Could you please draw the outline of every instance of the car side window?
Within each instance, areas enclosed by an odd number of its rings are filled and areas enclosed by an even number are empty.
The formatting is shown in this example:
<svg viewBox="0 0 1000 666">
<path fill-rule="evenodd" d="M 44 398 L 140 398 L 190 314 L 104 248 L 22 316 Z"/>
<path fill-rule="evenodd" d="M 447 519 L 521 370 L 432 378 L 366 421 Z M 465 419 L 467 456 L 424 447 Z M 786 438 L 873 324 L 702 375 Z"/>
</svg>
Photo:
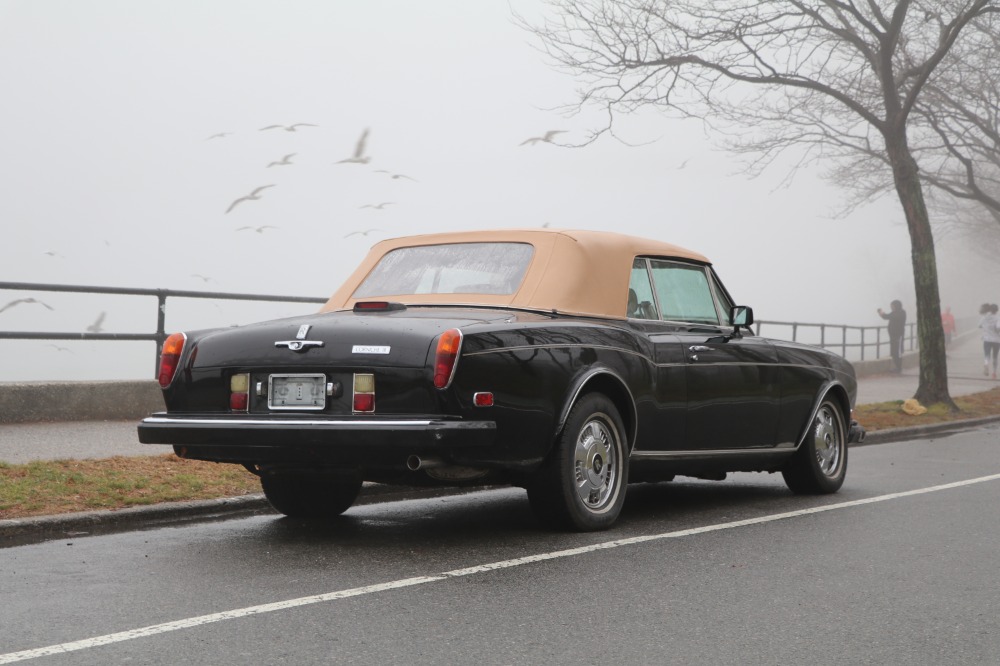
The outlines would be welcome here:
<svg viewBox="0 0 1000 666">
<path fill-rule="evenodd" d="M 656 298 L 664 320 L 710 324 L 719 325 L 720 318 L 705 267 L 684 264 L 677 262 L 650 260 L 650 273 L 652 277 Z"/>
<path fill-rule="evenodd" d="M 631 272 L 626 317 L 633 318 L 658 320 L 659 316 L 657 312 L 646 259 L 635 258 Z"/>
</svg>

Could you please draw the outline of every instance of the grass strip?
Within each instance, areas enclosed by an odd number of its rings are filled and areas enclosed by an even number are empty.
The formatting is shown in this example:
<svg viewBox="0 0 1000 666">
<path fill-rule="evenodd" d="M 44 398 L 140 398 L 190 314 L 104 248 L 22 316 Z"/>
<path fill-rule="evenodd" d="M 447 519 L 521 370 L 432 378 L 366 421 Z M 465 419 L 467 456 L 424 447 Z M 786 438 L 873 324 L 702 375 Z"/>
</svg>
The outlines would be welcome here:
<svg viewBox="0 0 1000 666">
<path fill-rule="evenodd" d="M 40 461 L 23 464 L 0 464 L 0 519 L 7 519 L 104 509 L 115 509 L 160 503 L 237 496 L 261 492 L 257 478 L 240 466 L 183 460 L 171 453 L 157 456 L 121 457 L 102 459 Z"/>
</svg>

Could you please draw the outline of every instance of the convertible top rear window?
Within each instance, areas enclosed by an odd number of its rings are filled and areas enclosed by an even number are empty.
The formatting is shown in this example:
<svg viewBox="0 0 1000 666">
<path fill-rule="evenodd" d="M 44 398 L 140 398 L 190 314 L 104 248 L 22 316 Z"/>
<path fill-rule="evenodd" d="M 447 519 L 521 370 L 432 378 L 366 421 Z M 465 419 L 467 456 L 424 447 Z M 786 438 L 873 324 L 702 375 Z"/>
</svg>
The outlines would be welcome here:
<svg viewBox="0 0 1000 666">
<path fill-rule="evenodd" d="M 481 294 L 512 294 L 518 289 L 533 256 L 533 245 L 526 243 L 503 242 L 499 243 L 461 243 L 406 247 L 393 250 L 385 254 L 352 295 L 356 299 L 405 294 L 447 294 L 458 293 Z"/>
</svg>

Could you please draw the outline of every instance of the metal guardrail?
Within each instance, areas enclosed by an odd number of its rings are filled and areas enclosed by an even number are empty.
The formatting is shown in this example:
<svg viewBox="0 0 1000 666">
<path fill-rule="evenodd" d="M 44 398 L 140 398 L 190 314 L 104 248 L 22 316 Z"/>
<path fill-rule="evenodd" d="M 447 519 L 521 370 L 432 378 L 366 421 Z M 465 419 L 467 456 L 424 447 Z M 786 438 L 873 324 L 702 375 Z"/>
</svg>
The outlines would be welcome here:
<svg viewBox="0 0 1000 666">
<path fill-rule="evenodd" d="M 858 351 L 857 357 L 850 360 L 866 361 L 866 350 L 873 349 L 867 354 L 870 360 L 873 352 L 874 359 L 882 358 L 883 346 L 886 356 L 890 355 L 888 334 L 885 325 L 875 326 L 856 326 L 791 322 L 767 321 L 757 320 L 755 324 L 757 335 L 765 335 L 761 331 L 766 325 L 769 337 L 805 343 L 835 351 L 845 358 L 849 358 L 849 352 Z M 918 347 L 915 322 L 907 323 L 904 338 L 904 351 L 915 351 Z M 770 329 L 778 326 L 780 332 L 788 335 L 772 333 Z"/>
<path fill-rule="evenodd" d="M 13 282 L 0 282 L 0 290 L 12 290 L 50 292 L 68 292 L 155 297 L 157 301 L 157 327 L 154 333 L 38 332 L 22 332 L 0 331 L 0 339 L 75 340 L 156 341 L 156 352 L 154 360 L 154 374 L 158 367 L 160 350 L 166 337 L 165 326 L 167 298 L 182 298 L 299 303 L 325 303 L 328 297 L 307 297 L 161 289 L 125 288 Z M 887 357 L 889 341 L 885 326 L 857 326 L 759 320 L 754 323 L 758 335 L 766 328 L 770 337 L 813 345 L 832 350 L 847 358 L 858 350 L 858 357 L 850 360 L 865 360 L 873 354 L 875 359 L 881 358 L 884 350 Z M 907 324 L 904 339 L 904 351 L 913 351 L 918 348 L 915 321 Z M 971 319 L 961 322 L 967 325 Z M 778 333 L 771 332 L 777 327 Z"/>
<path fill-rule="evenodd" d="M 125 341 L 154 341 L 156 345 L 154 364 L 154 377 L 159 365 L 159 357 L 166 334 L 165 327 L 167 298 L 183 298 L 227 300 L 278 302 L 323 303 L 327 301 L 328 297 L 307 297 L 196 291 L 163 289 L 131 288 L 10 282 L 0 282 L 0 290 L 51 292 L 64 292 L 155 297 L 157 301 L 157 325 L 155 333 L 54 332 L 22 332 L 0 331 L 0 339 L 53 340 L 102 340 Z"/>
</svg>

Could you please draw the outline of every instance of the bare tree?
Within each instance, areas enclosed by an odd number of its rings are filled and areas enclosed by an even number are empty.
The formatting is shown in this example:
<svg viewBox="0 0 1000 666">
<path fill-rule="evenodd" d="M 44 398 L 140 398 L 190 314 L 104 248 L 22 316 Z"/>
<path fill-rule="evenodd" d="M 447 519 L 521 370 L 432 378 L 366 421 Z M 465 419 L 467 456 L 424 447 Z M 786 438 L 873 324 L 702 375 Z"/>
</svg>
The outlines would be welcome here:
<svg viewBox="0 0 1000 666">
<path fill-rule="evenodd" d="M 969 23 L 999 10 L 993 0 L 547 0 L 554 12 L 537 25 L 520 22 L 540 38 L 541 48 L 561 67 L 576 75 L 581 84 L 579 106 L 597 104 L 607 112 L 607 125 L 595 131 L 590 140 L 612 130 L 615 116 L 651 105 L 686 116 L 703 118 L 723 129 L 741 128 L 729 145 L 755 157 L 752 166 L 761 170 L 786 149 L 796 148 L 802 161 L 826 161 L 835 167 L 863 155 L 883 161 L 891 175 L 891 182 L 902 207 L 910 237 L 921 353 L 919 385 L 914 397 L 925 403 L 942 402 L 956 408 L 949 394 L 934 242 L 917 161 L 910 147 L 910 118 L 939 66 L 962 39 Z"/>
<path fill-rule="evenodd" d="M 925 181 L 955 198 L 975 202 L 985 207 L 996 221 L 1000 223 L 1000 67 L 996 64 L 1000 51 L 1000 19 L 995 15 L 984 15 L 970 22 L 961 46 L 947 53 L 938 73 L 928 81 L 925 93 L 914 107 L 917 120 L 925 129 L 926 142 L 923 148 L 928 157 L 920 162 Z M 934 21 L 939 24 L 942 18 L 935 16 Z"/>
</svg>

